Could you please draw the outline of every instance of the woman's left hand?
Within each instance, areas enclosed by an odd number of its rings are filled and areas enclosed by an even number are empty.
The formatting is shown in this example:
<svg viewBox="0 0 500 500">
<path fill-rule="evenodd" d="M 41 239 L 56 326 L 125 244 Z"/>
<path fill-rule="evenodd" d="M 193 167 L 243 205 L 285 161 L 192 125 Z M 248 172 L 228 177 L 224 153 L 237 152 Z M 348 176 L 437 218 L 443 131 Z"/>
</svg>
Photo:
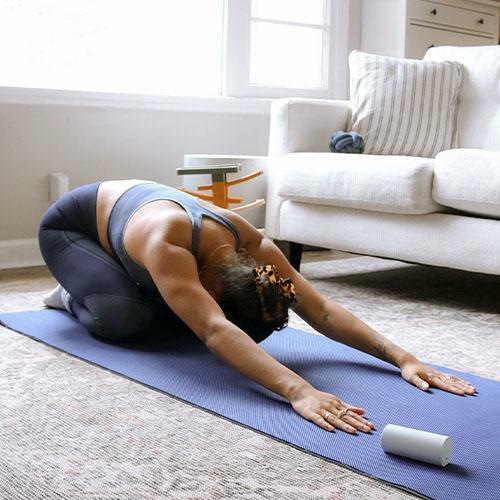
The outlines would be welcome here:
<svg viewBox="0 0 500 500">
<path fill-rule="evenodd" d="M 413 384 L 425 392 L 431 386 L 459 395 L 475 395 L 476 389 L 468 382 L 454 375 L 437 370 L 415 359 L 411 359 L 401 363 L 400 367 L 402 376 L 405 380 Z"/>
</svg>

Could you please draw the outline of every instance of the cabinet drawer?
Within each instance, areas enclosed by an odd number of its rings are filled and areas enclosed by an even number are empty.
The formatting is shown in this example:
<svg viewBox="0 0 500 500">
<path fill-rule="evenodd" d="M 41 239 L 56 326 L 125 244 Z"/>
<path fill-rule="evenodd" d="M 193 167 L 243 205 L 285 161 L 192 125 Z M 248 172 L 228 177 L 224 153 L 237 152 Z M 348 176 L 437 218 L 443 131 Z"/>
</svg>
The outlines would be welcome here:
<svg viewBox="0 0 500 500">
<path fill-rule="evenodd" d="M 432 46 L 452 45 L 455 46 L 467 46 L 490 45 L 495 43 L 493 39 L 485 37 L 447 31 L 441 28 L 434 28 L 413 24 L 411 23 L 408 27 L 406 44 L 405 57 L 409 58 L 420 59 L 424 56 L 427 50 Z"/>
<path fill-rule="evenodd" d="M 485 12 L 477 3 L 478 10 L 468 9 L 444 4 L 427 0 L 410 0 L 408 3 L 408 16 L 411 21 L 421 21 L 438 24 L 444 26 L 475 31 L 488 34 L 495 34 L 497 29 L 498 17 L 491 13 Z"/>
</svg>

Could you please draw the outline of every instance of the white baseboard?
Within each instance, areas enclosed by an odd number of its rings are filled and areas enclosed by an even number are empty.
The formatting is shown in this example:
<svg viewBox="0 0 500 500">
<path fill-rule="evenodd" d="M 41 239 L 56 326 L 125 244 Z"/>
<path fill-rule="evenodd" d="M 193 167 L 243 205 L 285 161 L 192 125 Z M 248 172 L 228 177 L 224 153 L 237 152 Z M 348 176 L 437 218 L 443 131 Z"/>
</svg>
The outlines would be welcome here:
<svg viewBox="0 0 500 500">
<path fill-rule="evenodd" d="M 0 269 L 27 267 L 45 265 L 42 255 L 41 256 L 37 238 L 31 239 L 21 239 L 0 241 Z"/>
</svg>

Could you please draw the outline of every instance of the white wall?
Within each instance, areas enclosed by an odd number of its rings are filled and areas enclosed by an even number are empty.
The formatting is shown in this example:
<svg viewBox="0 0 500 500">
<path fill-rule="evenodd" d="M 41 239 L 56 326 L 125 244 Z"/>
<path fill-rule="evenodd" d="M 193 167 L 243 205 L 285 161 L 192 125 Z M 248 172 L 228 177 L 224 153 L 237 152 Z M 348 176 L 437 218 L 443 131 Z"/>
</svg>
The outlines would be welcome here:
<svg viewBox="0 0 500 500">
<path fill-rule="evenodd" d="M 11 104 L 0 104 L 0 241 L 36 237 L 38 222 L 49 205 L 48 176 L 50 172 L 65 172 L 70 178 L 70 189 L 82 184 L 99 180 L 134 178 L 150 179 L 173 185 L 180 183 L 174 168 L 181 166 L 184 153 L 208 153 L 262 155 L 267 154 L 269 119 L 267 115 L 112 108 L 101 107 Z"/>
</svg>

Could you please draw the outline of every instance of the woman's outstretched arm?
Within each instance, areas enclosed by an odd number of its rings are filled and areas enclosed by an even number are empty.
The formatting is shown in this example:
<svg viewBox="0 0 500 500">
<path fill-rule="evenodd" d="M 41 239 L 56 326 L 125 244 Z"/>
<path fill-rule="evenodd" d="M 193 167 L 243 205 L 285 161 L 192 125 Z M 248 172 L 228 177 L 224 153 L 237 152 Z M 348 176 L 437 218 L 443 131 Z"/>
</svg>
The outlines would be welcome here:
<svg viewBox="0 0 500 500">
<path fill-rule="evenodd" d="M 325 336 L 365 352 L 399 367 L 403 378 L 425 392 L 431 385 L 458 395 L 474 394 L 475 390 L 469 383 L 457 377 L 436 370 L 419 361 L 415 356 L 390 341 L 337 303 L 323 298 L 321 302 L 320 314 L 311 318 L 307 307 L 304 307 L 302 313 L 305 320 L 308 316 L 311 325 Z"/>
<path fill-rule="evenodd" d="M 270 390 L 288 399 L 296 412 L 324 429 L 332 431 L 334 426 L 354 434 L 358 429 L 368 433 L 374 425 L 362 417 L 363 409 L 344 402 L 333 395 L 316 390 L 312 385 L 296 373 L 280 363 L 269 354 L 242 330 L 227 319 L 220 307 L 199 281 L 196 262 L 192 254 L 184 248 L 167 243 L 157 243 L 152 251 L 148 252 L 149 257 L 144 263 L 163 298 L 176 315 L 182 319 L 213 353 L 242 374 Z M 344 407 L 352 410 L 351 415 L 344 417 L 345 422 L 335 417 Z"/>
<path fill-rule="evenodd" d="M 243 331 L 227 319 L 219 305 L 205 289 L 199 281 L 196 262 L 191 252 L 181 247 L 167 243 L 156 247 L 154 256 L 147 264 L 148 270 L 162 297 L 175 314 L 184 322 L 209 349 L 241 373 L 285 398 L 292 392 L 308 383 L 294 372 L 281 364 L 260 347 Z"/>
<path fill-rule="evenodd" d="M 254 235 L 249 246 L 248 251 L 255 257 L 267 263 L 275 264 L 279 273 L 284 277 L 291 277 L 295 285 L 297 296 L 297 304 L 294 311 L 316 330 L 327 337 L 367 353 L 401 368 L 402 378 L 425 391 L 432 386 L 460 395 L 475 394 L 475 389 L 469 383 L 453 375 L 443 373 L 422 363 L 413 355 L 390 341 L 340 305 L 323 296 L 299 273 L 295 270 L 275 244 L 266 237 Z"/>
</svg>

